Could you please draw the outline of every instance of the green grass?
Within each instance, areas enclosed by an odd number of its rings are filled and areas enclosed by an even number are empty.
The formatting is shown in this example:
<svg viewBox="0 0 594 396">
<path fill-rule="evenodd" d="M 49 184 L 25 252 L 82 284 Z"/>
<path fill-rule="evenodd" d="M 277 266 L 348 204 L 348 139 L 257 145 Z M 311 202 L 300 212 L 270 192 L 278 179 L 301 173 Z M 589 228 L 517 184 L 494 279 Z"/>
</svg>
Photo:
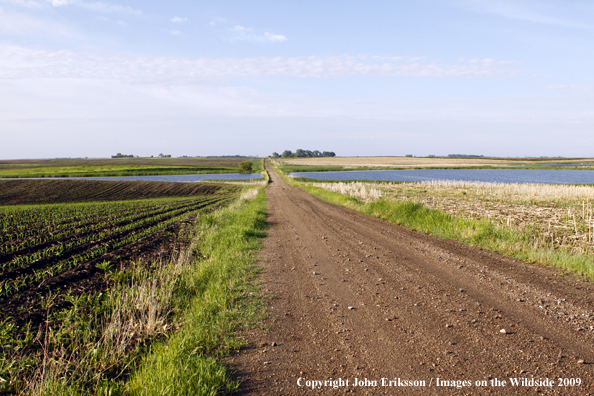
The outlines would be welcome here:
<svg viewBox="0 0 594 396">
<path fill-rule="evenodd" d="M 238 168 L 228 167 L 205 167 L 183 166 L 125 165 L 93 165 L 89 166 L 33 167 L 17 169 L 0 169 L 0 178 L 40 178 L 63 177 L 80 177 L 125 176 L 157 175 L 176 174 L 191 174 L 214 173 L 235 173 L 239 172 Z"/>
<path fill-rule="evenodd" d="M 298 172 L 324 172 L 339 171 L 343 171 L 347 169 L 342 166 L 322 166 L 300 165 L 284 165 L 277 168 L 288 174 Z"/>
<path fill-rule="evenodd" d="M 594 262 L 591 256 L 580 254 L 576 254 L 563 250 L 556 250 L 540 244 L 541 239 L 531 235 L 530 230 L 520 232 L 501 226 L 496 225 L 486 219 L 478 220 L 455 217 L 447 213 L 426 207 L 421 204 L 408 201 L 399 201 L 382 199 L 368 203 L 364 203 L 354 198 L 301 183 L 292 183 L 313 195 L 328 202 L 349 207 L 367 215 L 379 218 L 441 238 L 454 240 L 480 247 L 522 260 L 527 263 L 533 263 L 552 266 L 583 275 L 594 281 Z"/>
<path fill-rule="evenodd" d="M 231 379 L 230 371 L 218 360 L 245 343 L 234 335 L 234 331 L 256 321 L 262 315 L 262 309 L 256 301 L 244 298 L 252 286 L 251 280 L 254 274 L 253 264 L 257 261 L 256 253 L 261 247 L 260 238 L 264 237 L 266 225 L 265 195 L 262 191 L 253 201 L 243 201 L 236 206 L 202 217 L 199 224 L 201 238 L 200 253 L 205 257 L 196 268 L 182 280 L 178 295 L 178 304 L 183 313 L 184 323 L 180 330 L 164 342 L 154 345 L 150 355 L 145 358 L 142 365 L 129 382 L 128 389 L 131 394 L 146 395 L 214 395 L 235 390 L 238 384 Z"/>
</svg>

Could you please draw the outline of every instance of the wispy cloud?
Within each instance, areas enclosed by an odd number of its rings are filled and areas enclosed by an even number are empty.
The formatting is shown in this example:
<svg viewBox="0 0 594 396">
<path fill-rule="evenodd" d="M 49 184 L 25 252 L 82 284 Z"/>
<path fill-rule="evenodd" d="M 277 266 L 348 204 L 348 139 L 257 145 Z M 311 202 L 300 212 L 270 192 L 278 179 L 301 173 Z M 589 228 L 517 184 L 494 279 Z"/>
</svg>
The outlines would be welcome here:
<svg viewBox="0 0 594 396">
<path fill-rule="evenodd" d="M 88 2 L 81 0 L 45 0 L 50 4 L 55 7 L 72 6 L 78 7 L 92 11 L 106 13 L 114 13 L 134 15 L 138 16 L 143 15 L 143 12 L 128 6 L 98 1 L 99 2 Z"/>
<path fill-rule="evenodd" d="M 189 19 L 184 17 L 184 18 L 176 16 L 170 19 L 170 21 L 174 23 L 183 23 L 187 21 Z"/>
<path fill-rule="evenodd" d="M 221 24 L 227 23 L 227 19 L 226 18 L 218 17 L 213 17 L 209 23 L 210 26 L 215 26 Z"/>
<path fill-rule="evenodd" d="M 0 0 L 0 3 L 2 3 L 21 6 L 29 8 L 39 8 L 43 6 L 40 2 L 32 0 Z"/>
<path fill-rule="evenodd" d="M 511 68 L 511 63 L 492 59 L 476 59 L 451 64 L 431 62 L 418 58 L 377 56 L 371 57 L 340 56 L 316 57 L 201 58 L 191 59 L 164 57 L 144 57 L 119 54 L 104 55 L 83 52 L 35 50 L 19 46 L 5 44 L 0 46 L 0 78 L 75 78 L 114 79 L 129 82 L 187 81 L 220 78 L 281 76 L 301 78 L 336 78 L 357 75 L 392 76 L 438 78 L 483 78 L 514 75 L 520 72 Z"/>
<path fill-rule="evenodd" d="M 541 88 L 548 90 L 559 91 L 569 94 L 585 94 L 594 93 L 594 84 L 554 84 L 552 85 L 548 85 Z"/>
<path fill-rule="evenodd" d="M 41 19 L 21 13 L 4 11 L 0 6 L 0 34 L 11 36 L 32 36 L 42 34 L 51 37 L 67 37 L 71 38 L 79 35 L 67 27 L 54 21 Z"/>
<path fill-rule="evenodd" d="M 231 38 L 234 40 L 248 41 L 263 42 L 282 42 L 288 39 L 283 35 L 266 32 L 264 34 L 260 35 L 256 33 L 255 29 L 239 25 L 235 25 L 231 30 Z"/>
<path fill-rule="evenodd" d="M 589 23 L 583 23 L 573 19 L 560 17 L 567 9 L 572 7 L 571 3 L 565 2 L 556 4 L 552 2 L 541 1 L 537 2 L 530 0 L 502 0 L 498 1 L 486 0 L 454 0 L 453 4 L 462 8 L 475 12 L 496 15 L 508 19 L 524 21 L 542 24 L 583 29 L 593 29 L 594 25 Z"/>
</svg>

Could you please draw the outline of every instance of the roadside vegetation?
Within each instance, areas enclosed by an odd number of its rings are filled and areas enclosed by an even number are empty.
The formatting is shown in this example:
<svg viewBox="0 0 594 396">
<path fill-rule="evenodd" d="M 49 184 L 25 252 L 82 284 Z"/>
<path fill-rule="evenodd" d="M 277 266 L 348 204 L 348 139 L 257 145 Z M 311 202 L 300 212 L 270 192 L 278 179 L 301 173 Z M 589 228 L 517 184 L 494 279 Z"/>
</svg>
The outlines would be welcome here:
<svg viewBox="0 0 594 396">
<path fill-rule="evenodd" d="M 354 170 L 352 169 L 348 169 L 341 166 L 318 166 L 296 165 L 281 165 L 277 167 L 286 174 L 294 173 L 299 172 L 328 172 L 337 171 Z M 367 168 L 362 170 L 368 170 Z"/>
<path fill-rule="evenodd" d="M 251 280 L 260 238 L 265 234 L 265 196 L 254 187 L 241 193 L 241 187 L 209 185 L 202 193 L 192 196 L 122 201 L 32 205 L 3 205 L 0 210 L 0 393 L 41 395 L 194 394 L 216 394 L 237 387 L 218 359 L 243 343 L 233 335 L 234 331 L 255 322 L 263 313 Z"/>
<path fill-rule="evenodd" d="M 233 335 L 233 331 L 255 325 L 265 314 L 263 302 L 258 297 L 252 281 L 255 271 L 253 265 L 257 260 L 256 252 L 261 248 L 260 239 L 266 235 L 266 198 L 263 191 L 251 190 L 237 204 L 201 219 L 197 228 L 201 237 L 199 248 L 202 258 L 195 266 L 194 270 L 183 280 L 177 296 L 177 306 L 183 313 L 184 326 L 166 341 L 155 346 L 130 381 L 126 388 L 133 394 L 150 395 L 214 395 L 234 391 L 239 384 L 232 381 L 229 372 L 218 360 L 247 343 Z"/>
<path fill-rule="evenodd" d="M 370 182 L 338 182 L 326 183 L 297 181 L 288 177 L 289 182 L 324 200 L 352 208 L 365 214 L 380 218 L 442 238 L 452 239 L 498 252 L 532 263 L 555 266 L 594 279 L 594 186 L 514 184 L 465 182 L 378 183 Z"/>
</svg>

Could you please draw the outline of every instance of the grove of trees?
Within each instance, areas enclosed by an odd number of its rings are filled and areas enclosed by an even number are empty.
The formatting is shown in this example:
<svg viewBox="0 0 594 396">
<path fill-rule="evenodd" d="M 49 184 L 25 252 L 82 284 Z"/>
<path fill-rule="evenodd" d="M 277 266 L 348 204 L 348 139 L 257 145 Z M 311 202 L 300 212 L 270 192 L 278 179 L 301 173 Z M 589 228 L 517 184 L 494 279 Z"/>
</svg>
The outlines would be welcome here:
<svg viewBox="0 0 594 396">
<path fill-rule="evenodd" d="M 337 155 L 331 151 L 325 151 L 321 152 L 317 150 L 312 151 L 310 150 L 297 149 L 294 153 L 290 150 L 285 150 L 280 156 L 276 151 L 272 155 L 273 158 L 293 158 L 300 157 L 298 158 L 307 157 L 334 157 Z"/>
<path fill-rule="evenodd" d="M 253 163 L 250 161 L 244 161 L 239 164 L 239 168 L 241 172 L 247 173 L 251 172 L 253 167 Z"/>
</svg>

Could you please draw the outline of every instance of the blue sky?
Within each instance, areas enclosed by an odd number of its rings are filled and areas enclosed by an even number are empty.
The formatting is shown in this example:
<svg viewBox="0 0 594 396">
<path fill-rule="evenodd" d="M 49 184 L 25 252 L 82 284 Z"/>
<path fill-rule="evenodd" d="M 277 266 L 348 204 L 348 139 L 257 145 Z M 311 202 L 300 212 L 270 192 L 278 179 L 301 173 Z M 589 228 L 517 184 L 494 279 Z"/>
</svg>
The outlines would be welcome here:
<svg viewBox="0 0 594 396">
<path fill-rule="evenodd" d="M 478 154 L 496 156 L 594 156 L 594 1 L 457 0 L 377 1 L 182 1 L 0 0 L 0 158 L 105 157 L 119 152 L 147 156 L 163 152 L 175 155 L 264 155 L 287 149 L 330 150 L 345 156 Z"/>
</svg>

